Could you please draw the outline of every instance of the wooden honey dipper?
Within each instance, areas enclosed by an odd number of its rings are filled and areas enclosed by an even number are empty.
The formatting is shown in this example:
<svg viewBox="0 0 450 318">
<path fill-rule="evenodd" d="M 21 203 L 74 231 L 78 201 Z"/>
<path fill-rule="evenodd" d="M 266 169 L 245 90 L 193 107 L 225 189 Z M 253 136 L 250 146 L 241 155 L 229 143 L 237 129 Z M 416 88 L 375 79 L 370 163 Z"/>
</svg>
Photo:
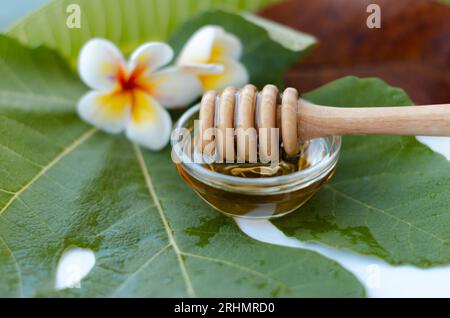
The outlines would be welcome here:
<svg viewBox="0 0 450 318">
<path fill-rule="evenodd" d="M 279 128 L 285 153 L 289 156 L 296 156 L 300 150 L 299 142 L 315 138 L 339 135 L 411 135 L 450 136 L 450 104 L 394 107 L 379 107 L 347 108 L 316 105 L 299 98 L 298 90 L 288 87 L 281 96 L 276 86 L 268 85 L 259 93 L 254 85 L 247 85 L 240 90 L 231 87 L 224 90 L 220 97 L 217 92 L 211 91 L 205 93 L 202 99 L 200 109 L 200 123 L 202 131 L 215 127 L 224 132 L 228 128 L 244 128 Z M 234 148 L 234 138 L 218 138 L 219 148 L 223 151 Z M 239 143 L 239 139 L 244 137 L 236 130 L 237 146 L 245 146 L 245 143 Z M 268 142 L 260 142 L 260 147 L 267 147 Z M 269 135 L 263 137 L 269 140 Z M 203 145 L 208 141 L 204 139 Z"/>
</svg>

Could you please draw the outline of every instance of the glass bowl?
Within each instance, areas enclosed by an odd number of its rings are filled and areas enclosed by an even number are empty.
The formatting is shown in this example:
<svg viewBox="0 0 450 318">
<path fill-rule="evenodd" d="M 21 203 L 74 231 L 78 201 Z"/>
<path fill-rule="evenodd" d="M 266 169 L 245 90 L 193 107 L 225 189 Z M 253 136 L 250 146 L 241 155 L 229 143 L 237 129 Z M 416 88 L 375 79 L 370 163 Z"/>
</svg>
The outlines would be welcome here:
<svg viewBox="0 0 450 318">
<path fill-rule="evenodd" d="M 192 162 L 191 155 L 187 153 L 180 144 L 182 138 L 173 136 L 171 142 L 173 150 L 172 155 L 181 176 L 188 185 L 210 206 L 228 216 L 235 217 L 258 219 L 268 219 L 280 217 L 296 210 L 304 204 L 333 176 L 341 148 L 341 137 L 337 136 L 314 139 L 310 141 L 307 149 L 310 166 L 297 172 L 282 176 L 255 178 L 246 178 L 222 174 L 208 169 L 201 163 Z M 192 138 L 194 122 L 199 116 L 200 105 L 196 105 L 185 112 L 176 123 L 175 129 L 182 130 Z"/>
</svg>

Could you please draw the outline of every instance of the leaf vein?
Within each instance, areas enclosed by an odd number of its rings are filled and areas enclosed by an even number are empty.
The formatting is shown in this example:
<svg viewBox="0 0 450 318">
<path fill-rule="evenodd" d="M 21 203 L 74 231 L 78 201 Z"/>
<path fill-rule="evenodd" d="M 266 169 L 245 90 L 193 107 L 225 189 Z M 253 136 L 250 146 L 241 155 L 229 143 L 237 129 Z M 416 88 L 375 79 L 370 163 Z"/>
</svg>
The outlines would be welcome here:
<svg viewBox="0 0 450 318">
<path fill-rule="evenodd" d="M 227 266 L 235 268 L 253 275 L 257 277 L 259 277 L 277 284 L 288 290 L 291 289 L 285 283 L 258 271 L 252 269 L 235 263 L 220 259 L 194 254 L 183 252 L 182 254 L 189 257 L 189 256 L 192 257 L 208 261 L 213 262 L 219 263 Z"/>
<path fill-rule="evenodd" d="M 3 214 L 15 200 L 35 182 L 62 159 L 70 153 L 80 145 L 88 139 L 95 133 L 97 132 L 97 128 L 92 128 L 83 134 L 78 138 L 70 145 L 66 148 L 57 156 L 50 162 L 39 171 L 32 179 L 13 195 L 3 208 L 0 211 L 0 216 L 4 215 Z"/>
<path fill-rule="evenodd" d="M 76 101 L 62 97 L 63 96 L 49 95 L 40 95 L 32 92 L 28 92 L 26 93 L 10 91 L 3 90 L 1 91 L 0 92 L 0 96 L 4 99 L 9 100 L 12 98 L 20 99 L 21 98 L 27 98 L 35 100 L 33 101 L 48 102 L 52 102 L 50 103 L 57 102 L 62 103 L 68 105 L 73 105 Z"/>
<path fill-rule="evenodd" d="M 136 216 L 149 210 L 154 207 L 154 205 L 150 205 L 133 213 L 124 218 L 122 218 L 116 222 L 115 222 L 108 226 L 104 229 L 98 233 L 98 235 L 102 235 L 106 233 L 113 228 L 123 223 Z"/>
<path fill-rule="evenodd" d="M 156 192 L 149 172 L 147 168 L 144 160 L 143 155 L 139 147 L 135 144 L 133 144 L 137 159 L 141 168 L 150 196 L 155 204 L 167 234 L 170 245 L 172 246 L 176 255 L 184 281 L 186 286 L 187 292 L 190 297 L 196 297 L 195 292 L 191 280 L 189 276 L 183 259 L 182 258 L 182 253 L 177 244 L 173 235 L 172 230 L 166 216 Z"/>
<path fill-rule="evenodd" d="M 44 168 L 38 163 L 33 161 L 26 157 L 22 154 L 18 152 L 4 144 L 0 143 L 0 147 L 1 147 L 20 158 L 24 159 L 25 161 L 38 168 Z"/>
<path fill-rule="evenodd" d="M 11 255 L 17 271 L 19 280 L 19 293 L 20 297 L 24 297 L 23 289 L 22 285 L 23 280 L 22 273 L 15 256 L 11 249 L 10 249 L 8 245 L 1 235 L 0 236 L 0 240 L 8 251 L 9 251 L 10 255 Z"/>
<path fill-rule="evenodd" d="M 166 251 L 171 245 L 169 242 L 168 244 L 163 247 L 159 250 L 151 257 L 141 266 L 137 270 L 124 280 L 124 282 L 118 286 L 114 293 L 112 293 L 111 297 L 118 295 L 118 294 L 131 280 L 131 279 L 135 277 L 151 263 Z"/>
<path fill-rule="evenodd" d="M 388 212 L 384 210 L 370 205 L 353 197 L 338 190 L 329 185 L 326 185 L 325 188 L 327 188 L 331 190 L 336 192 L 339 195 L 345 198 L 363 206 L 369 209 L 369 210 L 376 211 L 396 220 L 409 226 L 434 238 L 442 243 L 444 243 L 448 242 L 448 241 L 435 235 L 435 234 L 429 232 L 418 226 L 399 217 L 389 213 Z"/>
</svg>

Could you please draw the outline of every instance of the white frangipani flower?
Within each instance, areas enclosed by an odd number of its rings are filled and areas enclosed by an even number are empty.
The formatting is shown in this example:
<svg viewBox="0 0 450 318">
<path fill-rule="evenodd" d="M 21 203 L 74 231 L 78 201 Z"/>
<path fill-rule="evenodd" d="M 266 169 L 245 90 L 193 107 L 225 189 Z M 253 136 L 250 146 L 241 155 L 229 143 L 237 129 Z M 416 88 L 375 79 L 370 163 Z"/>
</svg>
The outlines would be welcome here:
<svg viewBox="0 0 450 318">
<path fill-rule="evenodd" d="M 152 150 L 158 150 L 164 147 L 168 142 L 171 134 L 172 124 L 171 118 L 165 107 L 185 106 L 201 95 L 202 87 L 198 78 L 190 73 L 174 67 L 158 70 L 173 59 L 173 50 L 166 44 L 158 42 L 147 43 L 135 50 L 127 63 L 120 51 L 113 43 L 104 39 L 94 39 L 86 43 L 80 52 L 78 65 L 80 77 L 92 90 L 80 99 L 77 109 L 81 118 L 100 129 L 110 133 L 119 133 L 125 130 L 127 137 L 131 140 Z"/>
<path fill-rule="evenodd" d="M 227 86 L 241 87 L 249 82 L 249 76 L 247 70 L 239 61 L 242 54 L 242 45 L 239 39 L 235 35 L 228 33 L 221 27 L 208 25 L 201 28 L 190 38 L 182 50 L 177 61 L 177 65 L 196 74 L 202 83 L 204 91 L 211 90 L 223 91 Z"/>
</svg>

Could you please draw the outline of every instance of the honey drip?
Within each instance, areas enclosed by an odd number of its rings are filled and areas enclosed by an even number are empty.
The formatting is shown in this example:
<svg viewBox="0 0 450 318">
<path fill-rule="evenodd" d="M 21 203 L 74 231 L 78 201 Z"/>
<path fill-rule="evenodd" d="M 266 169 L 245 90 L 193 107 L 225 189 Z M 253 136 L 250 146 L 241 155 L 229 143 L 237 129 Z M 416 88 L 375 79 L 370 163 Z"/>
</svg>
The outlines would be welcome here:
<svg viewBox="0 0 450 318">
<path fill-rule="evenodd" d="M 204 166 L 211 170 L 222 174 L 239 177 L 250 178 L 263 178 L 287 175 L 308 168 L 310 164 L 307 157 L 307 152 L 309 143 L 304 143 L 301 148 L 301 152 L 297 156 L 290 158 L 283 152 L 277 165 L 258 163 L 219 163 L 205 164 Z"/>
</svg>

